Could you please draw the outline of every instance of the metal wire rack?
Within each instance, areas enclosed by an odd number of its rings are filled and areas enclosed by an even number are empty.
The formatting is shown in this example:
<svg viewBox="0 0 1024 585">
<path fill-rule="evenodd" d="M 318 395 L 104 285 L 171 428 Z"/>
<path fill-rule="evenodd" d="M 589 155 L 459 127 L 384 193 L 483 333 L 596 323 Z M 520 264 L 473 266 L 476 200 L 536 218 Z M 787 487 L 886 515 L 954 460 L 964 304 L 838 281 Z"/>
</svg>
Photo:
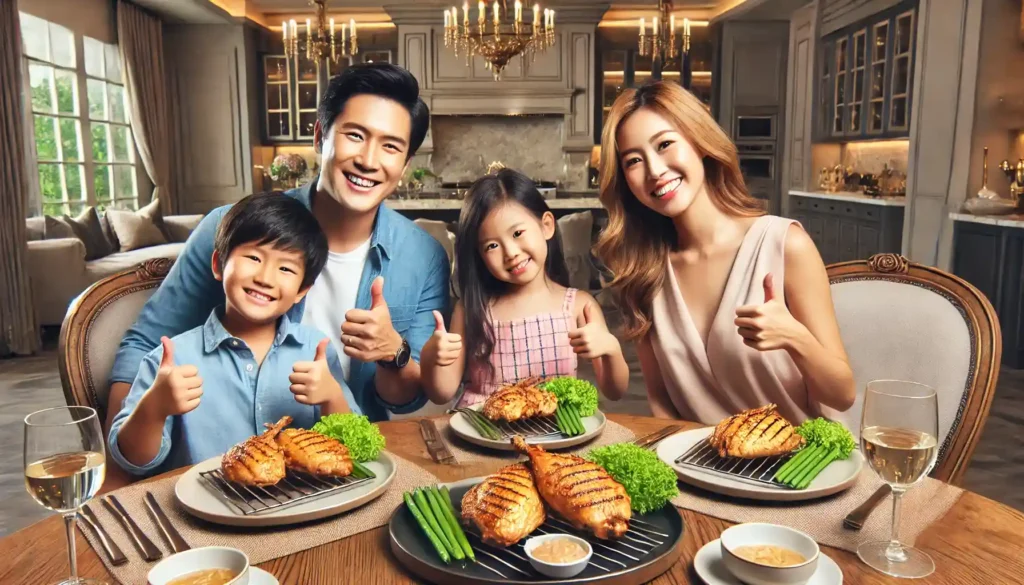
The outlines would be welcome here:
<svg viewBox="0 0 1024 585">
<path fill-rule="evenodd" d="M 374 480 L 376 475 L 368 478 L 319 476 L 288 470 L 286 477 L 273 486 L 260 487 L 248 486 L 227 480 L 218 468 L 199 473 L 204 485 L 241 514 L 246 515 L 256 514 L 281 509 L 351 489 Z"/>
<path fill-rule="evenodd" d="M 695 468 L 720 474 L 732 478 L 764 485 L 768 485 L 782 489 L 790 489 L 787 485 L 772 479 L 779 468 L 791 458 L 791 454 L 778 456 L 747 459 L 732 457 L 721 457 L 716 449 L 710 445 L 709 440 L 705 438 L 696 444 L 675 460 L 676 464 Z"/>
<path fill-rule="evenodd" d="M 525 438 L 536 438 L 558 436 L 562 434 L 558 428 L 555 417 L 533 417 L 512 422 L 504 421 L 492 421 L 488 419 L 478 411 L 470 408 L 458 408 L 457 411 L 468 417 L 473 417 L 479 422 L 496 427 L 502 439 L 511 439 L 514 435 L 519 435 Z"/>
</svg>

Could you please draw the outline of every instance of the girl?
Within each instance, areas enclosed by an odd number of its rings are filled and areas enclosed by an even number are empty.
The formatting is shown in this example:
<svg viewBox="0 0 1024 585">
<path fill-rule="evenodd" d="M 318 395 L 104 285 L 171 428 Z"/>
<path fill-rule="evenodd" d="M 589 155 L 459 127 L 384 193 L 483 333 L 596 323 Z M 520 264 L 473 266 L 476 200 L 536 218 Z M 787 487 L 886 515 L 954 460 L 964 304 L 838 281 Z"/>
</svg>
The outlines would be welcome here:
<svg viewBox="0 0 1024 585">
<path fill-rule="evenodd" d="M 809 236 L 794 221 L 764 214 L 762 204 L 748 194 L 738 164 L 736 149 L 702 104 L 678 84 L 660 82 L 624 92 L 615 102 L 603 130 L 600 199 L 609 212 L 609 223 L 595 249 L 616 277 L 611 284 L 623 308 L 626 336 L 639 340 L 638 352 L 651 406 L 655 416 L 713 423 L 742 410 L 776 402 L 781 413 L 796 424 L 826 406 L 841 411 L 850 408 L 855 398 L 854 381 L 839 334 L 824 264 Z"/>
<path fill-rule="evenodd" d="M 465 376 L 467 380 L 458 406 L 467 406 L 482 401 L 501 386 L 535 376 L 575 376 L 578 357 L 592 359 L 600 390 L 610 399 L 619 400 L 627 390 L 629 372 L 617 339 L 608 331 L 601 308 L 590 294 L 567 287 L 568 275 L 553 214 L 529 177 L 505 168 L 494 175 L 484 176 L 474 184 L 460 216 L 455 245 L 458 282 L 462 296 L 453 313 L 450 332 L 446 331 L 441 314 L 435 311 L 436 330 L 421 352 L 422 380 L 434 402 L 451 401 Z M 464 334 L 468 352 L 462 352 Z"/>
</svg>

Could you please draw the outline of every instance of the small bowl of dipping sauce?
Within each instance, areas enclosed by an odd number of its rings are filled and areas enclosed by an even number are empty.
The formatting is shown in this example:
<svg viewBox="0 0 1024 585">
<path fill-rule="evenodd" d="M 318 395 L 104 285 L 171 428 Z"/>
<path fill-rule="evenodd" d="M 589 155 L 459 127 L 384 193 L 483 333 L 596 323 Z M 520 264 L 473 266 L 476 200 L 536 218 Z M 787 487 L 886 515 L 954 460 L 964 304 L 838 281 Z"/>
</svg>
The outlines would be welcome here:
<svg viewBox="0 0 1024 585">
<path fill-rule="evenodd" d="M 547 534 L 529 538 L 524 545 L 524 549 L 531 564 L 537 571 L 547 576 L 555 578 L 570 578 L 582 572 L 587 565 L 592 555 L 592 547 L 588 542 L 578 537 L 567 534 Z"/>
<path fill-rule="evenodd" d="M 817 543 L 807 534 L 785 526 L 763 523 L 748 523 L 734 526 L 723 531 L 720 538 L 723 561 L 727 569 L 739 580 L 750 585 L 805 585 L 816 572 L 820 552 Z"/>
<path fill-rule="evenodd" d="M 172 555 L 161 561 L 150 570 L 147 576 L 147 585 L 249 585 L 249 559 L 242 551 L 233 548 L 212 546 L 193 549 Z"/>
</svg>

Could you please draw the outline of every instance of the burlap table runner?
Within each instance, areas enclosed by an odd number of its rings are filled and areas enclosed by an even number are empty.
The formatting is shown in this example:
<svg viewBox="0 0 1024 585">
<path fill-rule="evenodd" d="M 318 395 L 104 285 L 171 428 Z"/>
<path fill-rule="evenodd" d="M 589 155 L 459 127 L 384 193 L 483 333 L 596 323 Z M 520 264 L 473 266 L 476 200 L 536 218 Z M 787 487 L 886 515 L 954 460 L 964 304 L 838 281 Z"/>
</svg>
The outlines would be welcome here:
<svg viewBox="0 0 1024 585">
<path fill-rule="evenodd" d="M 192 548 L 216 545 L 234 547 L 246 553 L 253 565 L 348 537 L 386 524 L 396 508 L 402 501 L 402 494 L 417 487 L 439 482 L 435 475 L 389 452 L 396 464 L 396 476 L 384 493 L 366 505 L 334 517 L 293 526 L 261 528 L 239 528 L 212 524 L 189 515 L 177 502 L 173 491 L 179 476 L 142 484 L 135 484 L 116 490 L 114 494 L 146 535 L 162 550 L 165 558 L 171 554 L 144 503 L 145 491 L 151 491 L 173 525 Z M 98 500 L 89 505 L 108 533 L 129 559 L 128 563 L 119 567 L 112 566 L 98 539 L 88 528 L 83 527 L 82 532 L 116 580 L 124 585 L 138 585 L 146 583 L 147 572 L 156 564 L 144 561 L 132 544 L 128 535 Z"/>
<path fill-rule="evenodd" d="M 846 515 L 865 501 L 883 483 L 870 469 L 864 468 L 853 487 L 839 494 L 822 499 L 800 502 L 769 502 L 742 500 L 723 496 L 680 483 L 680 495 L 671 501 L 678 507 L 734 522 L 767 522 L 784 525 L 804 532 L 812 537 L 820 544 L 855 552 L 859 544 L 866 541 L 889 540 L 892 523 L 892 497 L 880 502 L 859 532 L 843 528 L 842 522 Z M 911 545 L 924 530 L 948 511 L 963 493 L 962 489 L 931 478 L 927 478 L 909 490 L 903 496 L 899 535 L 901 543 Z"/>
<path fill-rule="evenodd" d="M 478 446 L 468 442 L 456 435 L 449 425 L 450 416 L 435 419 L 439 432 L 444 438 L 459 464 L 477 463 L 486 461 L 505 460 L 511 462 L 523 459 L 523 455 L 514 451 L 501 451 Z M 603 432 L 596 438 L 572 448 L 552 450 L 557 453 L 582 455 L 591 449 L 602 446 L 621 442 L 632 441 L 636 436 L 630 429 L 607 419 Z"/>
</svg>

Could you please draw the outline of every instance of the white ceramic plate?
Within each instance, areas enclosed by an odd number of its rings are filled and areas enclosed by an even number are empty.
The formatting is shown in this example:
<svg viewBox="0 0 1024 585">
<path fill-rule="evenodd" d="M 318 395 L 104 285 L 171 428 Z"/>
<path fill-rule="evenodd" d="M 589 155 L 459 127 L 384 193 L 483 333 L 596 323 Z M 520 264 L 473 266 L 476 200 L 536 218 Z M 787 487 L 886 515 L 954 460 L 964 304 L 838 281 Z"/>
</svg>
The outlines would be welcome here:
<svg viewBox="0 0 1024 585">
<path fill-rule="evenodd" d="M 716 539 L 703 546 L 695 556 L 693 562 L 694 570 L 707 585 L 744 585 L 726 567 L 722 557 L 720 541 Z M 841 585 L 843 581 L 842 571 L 834 561 L 822 552 L 820 552 L 817 569 L 806 585 Z"/>
<path fill-rule="evenodd" d="M 249 585 L 279 585 L 279 581 L 273 575 L 266 571 L 257 567 L 250 567 L 250 576 Z"/>
<path fill-rule="evenodd" d="M 847 460 L 833 461 L 814 479 L 806 489 L 800 490 L 778 487 L 747 480 L 732 478 L 720 473 L 677 464 L 675 460 L 714 431 L 714 427 L 705 427 L 675 434 L 663 440 L 657 447 L 657 453 L 660 459 L 672 467 L 683 482 L 717 493 L 732 496 L 759 500 L 780 501 L 796 501 L 813 499 L 835 494 L 848 488 L 854 484 L 864 463 L 864 458 L 860 451 L 855 449 Z"/>
<path fill-rule="evenodd" d="M 598 410 L 594 415 L 581 418 L 586 432 L 580 436 L 570 437 L 558 435 L 543 437 L 526 438 L 527 443 L 541 445 L 547 450 L 571 447 L 587 442 L 598 436 L 603 431 L 606 421 L 605 415 Z M 450 419 L 450 427 L 455 434 L 469 442 L 480 446 L 498 450 L 511 451 L 516 450 L 509 440 L 495 440 L 484 437 L 471 425 L 464 414 L 456 411 Z M 482 404 L 477 404 L 469 407 L 478 411 L 482 409 Z"/>
<path fill-rule="evenodd" d="M 188 512 L 202 519 L 215 523 L 234 526 L 274 526 L 298 523 L 333 516 L 358 507 L 380 496 L 392 481 L 397 469 L 396 464 L 386 451 L 381 451 L 377 460 L 362 464 L 377 476 L 372 481 L 341 492 L 278 510 L 262 513 L 243 515 L 212 491 L 200 477 L 200 472 L 219 468 L 222 457 L 215 457 L 195 465 L 181 476 L 175 486 L 176 498 Z"/>
</svg>

